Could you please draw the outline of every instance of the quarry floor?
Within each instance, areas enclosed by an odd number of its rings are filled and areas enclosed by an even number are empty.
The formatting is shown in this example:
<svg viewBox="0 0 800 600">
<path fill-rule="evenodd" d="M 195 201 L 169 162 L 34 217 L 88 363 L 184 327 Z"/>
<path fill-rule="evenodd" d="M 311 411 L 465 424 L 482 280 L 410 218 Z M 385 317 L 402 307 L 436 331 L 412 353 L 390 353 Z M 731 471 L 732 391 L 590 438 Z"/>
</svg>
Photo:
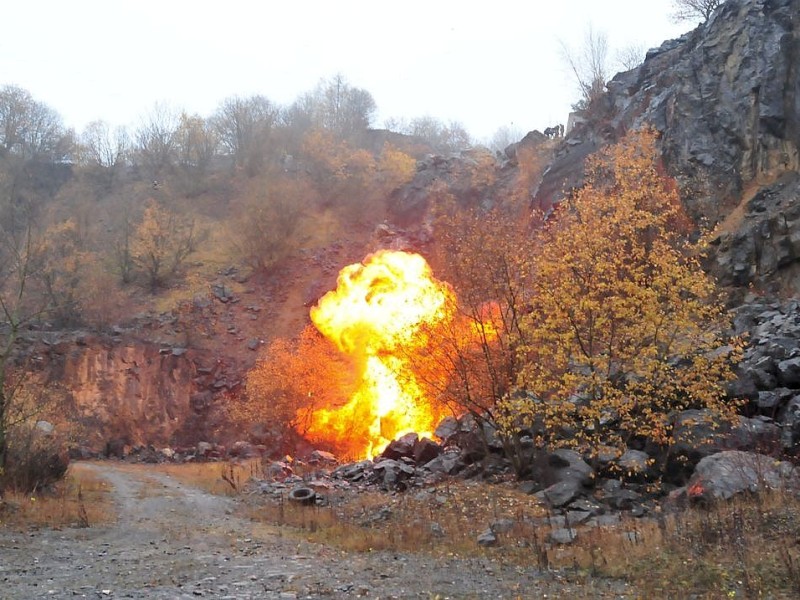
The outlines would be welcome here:
<svg viewBox="0 0 800 600">
<path fill-rule="evenodd" d="M 352 553 L 305 542 L 286 532 L 238 517 L 236 499 L 209 494 L 161 473 L 126 470 L 112 463 L 82 465 L 110 483 L 118 517 L 113 524 L 86 528 L 44 529 L 23 532 L 0 529 L 0 599 L 77 598 L 217 599 L 320 598 L 623 598 L 636 596 L 620 582 L 599 581 L 580 585 L 537 571 L 503 564 L 493 558 L 434 558 L 426 555 L 383 552 Z"/>
</svg>

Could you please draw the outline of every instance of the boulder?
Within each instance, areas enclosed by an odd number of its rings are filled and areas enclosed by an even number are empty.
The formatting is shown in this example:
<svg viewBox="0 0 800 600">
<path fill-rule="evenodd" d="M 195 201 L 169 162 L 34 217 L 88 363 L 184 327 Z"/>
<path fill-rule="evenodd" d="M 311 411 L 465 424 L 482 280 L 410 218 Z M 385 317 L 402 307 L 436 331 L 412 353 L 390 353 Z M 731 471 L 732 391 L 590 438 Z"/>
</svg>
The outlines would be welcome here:
<svg viewBox="0 0 800 600">
<path fill-rule="evenodd" d="M 440 455 L 443 450 L 441 446 L 429 438 L 420 438 L 414 446 L 413 451 L 413 457 L 415 464 L 421 466 L 425 465 Z"/>
<path fill-rule="evenodd" d="M 497 537 L 493 531 L 489 527 L 477 537 L 477 542 L 480 546 L 487 547 L 492 547 L 497 545 L 498 541 Z"/>
<path fill-rule="evenodd" d="M 645 478 L 651 473 L 651 458 L 646 452 L 638 450 L 627 449 L 617 461 L 617 465 L 620 469 L 624 477 L 628 479 L 640 479 Z"/>
<path fill-rule="evenodd" d="M 777 365 L 777 375 L 778 381 L 782 386 L 790 388 L 796 388 L 800 387 L 800 357 L 796 357 L 781 361 Z"/>
<path fill-rule="evenodd" d="M 756 492 L 769 489 L 797 488 L 800 481 L 797 470 L 791 463 L 777 460 L 770 456 L 751 452 L 735 451 L 725 451 L 703 458 L 698 464 L 686 488 L 689 499 L 696 501 L 727 500 L 737 494 L 748 492 Z"/>
<path fill-rule="evenodd" d="M 419 439 L 418 435 L 412 432 L 402 436 L 398 439 L 394 440 L 385 448 L 379 457 L 394 460 L 398 460 L 402 458 L 413 458 L 415 446 Z"/>
<path fill-rule="evenodd" d="M 559 545 L 568 545 L 574 543 L 576 540 L 578 535 L 577 530 L 570 528 L 559 528 L 550 532 L 548 538 L 551 543 Z"/>
<path fill-rule="evenodd" d="M 568 479 L 554 484 L 537 493 L 536 497 L 545 502 L 552 508 L 560 508 L 570 503 L 575 500 L 584 493 L 585 489 L 579 480 L 575 479 Z"/>
</svg>

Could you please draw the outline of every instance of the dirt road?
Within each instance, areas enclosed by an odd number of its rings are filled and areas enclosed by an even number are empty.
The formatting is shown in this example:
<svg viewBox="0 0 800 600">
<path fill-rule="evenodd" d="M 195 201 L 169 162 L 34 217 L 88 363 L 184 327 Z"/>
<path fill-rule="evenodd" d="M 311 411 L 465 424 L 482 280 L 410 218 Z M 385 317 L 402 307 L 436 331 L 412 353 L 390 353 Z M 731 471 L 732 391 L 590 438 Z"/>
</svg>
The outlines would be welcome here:
<svg viewBox="0 0 800 600">
<path fill-rule="evenodd" d="M 427 556 L 379 552 L 351 554 L 282 536 L 280 531 L 234 516 L 235 500 L 212 495 L 161 474 L 123 469 L 108 464 L 80 466 L 94 471 L 111 483 L 119 517 L 113 525 L 85 529 L 41 530 L 23 534 L 0 530 L 0 599 L 70 598 L 225 599 L 270 598 L 495 598 L 624 597 L 617 586 L 599 582 L 599 589 L 578 588 L 535 572 L 498 563 L 488 553 L 486 559 L 433 559 Z"/>
</svg>

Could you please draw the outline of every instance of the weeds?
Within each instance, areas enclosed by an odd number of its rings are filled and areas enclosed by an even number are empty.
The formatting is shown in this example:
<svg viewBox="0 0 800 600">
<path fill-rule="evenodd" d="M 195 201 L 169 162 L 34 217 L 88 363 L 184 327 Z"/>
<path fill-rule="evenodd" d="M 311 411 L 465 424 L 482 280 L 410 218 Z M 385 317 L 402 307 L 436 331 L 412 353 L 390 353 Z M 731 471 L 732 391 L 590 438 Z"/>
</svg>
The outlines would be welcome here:
<svg viewBox="0 0 800 600">
<path fill-rule="evenodd" d="M 29 494 L 18 492 L 7 492 L 5 503 L 0 505 L 0 525 L 21 529 L 44 526 L 54 528 L 65 527 L 88 527 L 107 523 L 113 520 L 115 516 L 109 488 L 103 479 L 77 465 L 71 467 L 67 473 L 66 478 L 54 486 L 50 492 L 38 494 Z"/>
</svg>

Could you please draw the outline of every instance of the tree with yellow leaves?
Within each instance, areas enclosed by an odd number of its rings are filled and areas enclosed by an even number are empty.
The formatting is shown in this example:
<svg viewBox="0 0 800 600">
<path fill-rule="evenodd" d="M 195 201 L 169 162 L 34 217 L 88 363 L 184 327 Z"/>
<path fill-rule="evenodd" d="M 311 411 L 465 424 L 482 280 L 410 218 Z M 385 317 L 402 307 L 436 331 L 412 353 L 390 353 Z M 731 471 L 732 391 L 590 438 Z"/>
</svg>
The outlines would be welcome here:
<svg viewBox="0 0 800 600">
<path fill-rule="evenodd" d="M 84 286 L 90 267 L 94 262 L 92 253 L 86 251 L 83 246 L 75 219 L 71 218 L 51 225 L 45 232 L 36 256 L 37 270 L 37 279 L 42 287 L 42 292 L 48 303 L 52 317 L 61 325 L 80 323 Z"/>
<path fill-rule="evenodd" d="M 182 216 L 158 203 L 154 200 L 149 200 L 145 208 L 141 222 L 135 232 L 131 245 L 131 255 L 133 262 L 142 272 L 150 289 L 154 292 L 177 274 L 190 254 L 194 252 L 197 241 L 197 235 L 193 219 Z"/>
<path fill-rule="evenodd" d="M 689 243 L 675 182 L 662 173 L 652 131 L 634 133 L 588 162 L 587 184 L 562 203 L 537 234 L 530 256 L 532 263 L 530 305 L 521 324 L 524 362 L 518 382 L 528 393 L 506 397 L 501 426 L 510 431 L 539 424 L 540 443 L 576 446 L 593 453 L 603 445 L 621 447 L 632 438 L 642 436 L 663 444 L 669 441 L 669 413 L 691 407 L 709 408 L 732 417 L 735 406 L 724 401 L 724 385 L 731 377 L 731 362 L 736 353 L 736 344 L 726 345 L 723 308 L 719 302 L 713 280 L 703 272 L 698 262 L 698 246 Z"/>
</svg>

